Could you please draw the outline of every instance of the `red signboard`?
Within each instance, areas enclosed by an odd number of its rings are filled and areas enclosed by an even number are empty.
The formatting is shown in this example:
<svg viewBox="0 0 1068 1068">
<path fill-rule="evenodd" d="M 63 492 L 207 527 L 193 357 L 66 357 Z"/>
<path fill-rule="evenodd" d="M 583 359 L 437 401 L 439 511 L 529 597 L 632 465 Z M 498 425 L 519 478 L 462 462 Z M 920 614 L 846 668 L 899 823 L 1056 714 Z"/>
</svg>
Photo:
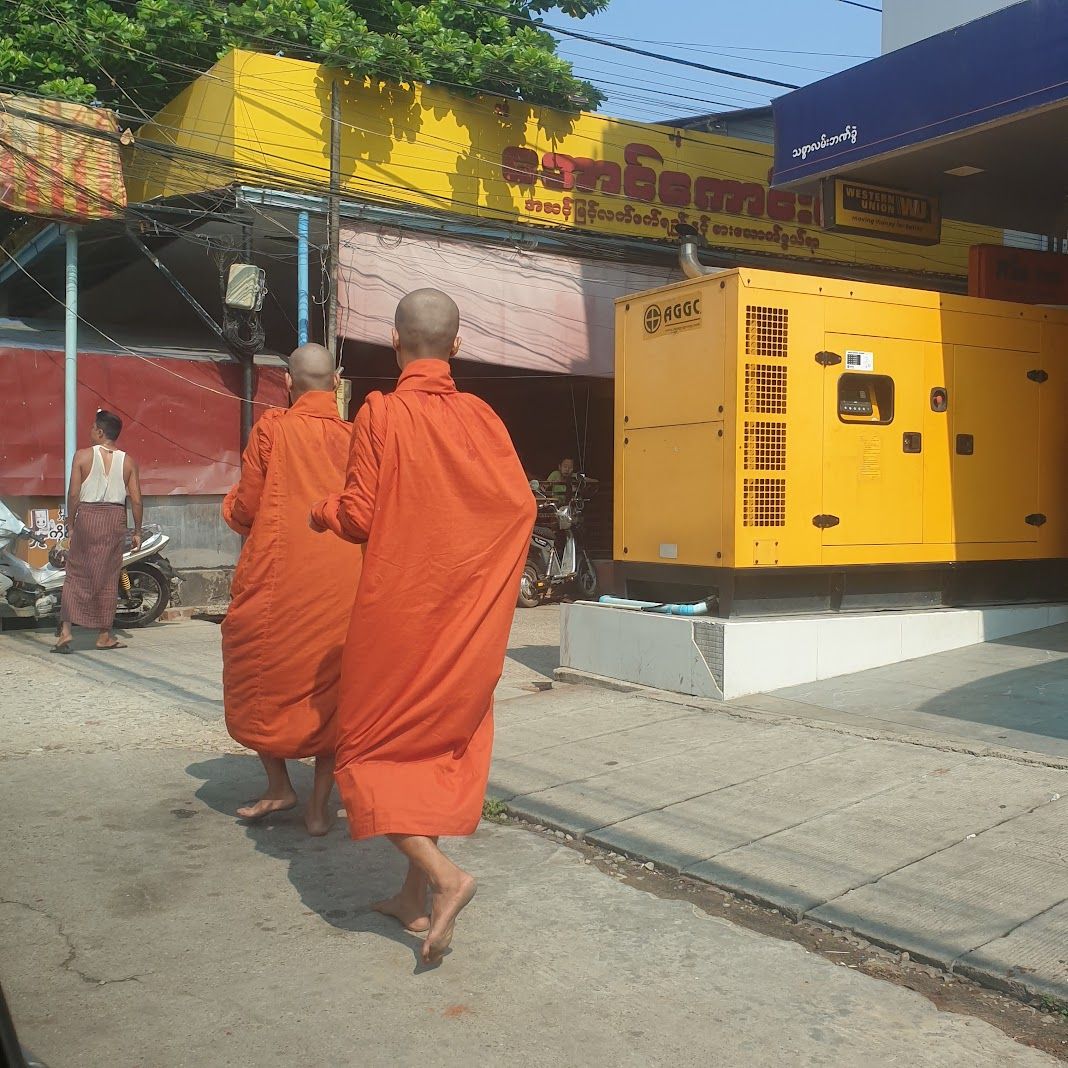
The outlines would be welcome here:
<svg viewBox="0 0 1068 1068">
<path fill-rule="evenodd" d="M 1068 256 L 1055 253 L 1039 252 L 989 245 L 976 245 L 971 248 L 969 259 L 969 295 L 973 296 L 1032 304 L 1068 305 Z"/>
</svg>

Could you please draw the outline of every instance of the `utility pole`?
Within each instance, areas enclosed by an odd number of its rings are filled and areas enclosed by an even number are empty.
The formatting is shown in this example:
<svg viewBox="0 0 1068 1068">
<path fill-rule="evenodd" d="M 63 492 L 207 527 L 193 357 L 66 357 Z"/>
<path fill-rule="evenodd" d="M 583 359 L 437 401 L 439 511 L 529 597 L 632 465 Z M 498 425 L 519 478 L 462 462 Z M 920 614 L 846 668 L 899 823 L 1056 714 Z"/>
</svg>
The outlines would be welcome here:
<svg viewBox="0 0 1068 1068">
<path fill-rule="evenodd" d="M 79 284 L 78 261 L 78 229 L 69 225 L 65 230 L 66 247 L 65 288 L 64 396 L 64 481 L 61 494 L 65 501 L 69 486 L 74 456 L 77 449 L 77 375 L 78 353 L 78 294 Z"/>
<path fill-rule="evenodd" d="M 340 239 L 341 143 L 340 97 L 336 80 L 331 84 L 330 165 L 330 190 L 328 220 L 329 257 L 328 272 L 328 309 L 325 345 L 335 358 L 338 365 L 337 322 Z"/>
<path fill-rule="evenodd" d="M 307 345 L 309 337 L 309 211 L 303 210 L 298 213 L 297 276 L 297 338 L 298 346 Z"/>
</svg>

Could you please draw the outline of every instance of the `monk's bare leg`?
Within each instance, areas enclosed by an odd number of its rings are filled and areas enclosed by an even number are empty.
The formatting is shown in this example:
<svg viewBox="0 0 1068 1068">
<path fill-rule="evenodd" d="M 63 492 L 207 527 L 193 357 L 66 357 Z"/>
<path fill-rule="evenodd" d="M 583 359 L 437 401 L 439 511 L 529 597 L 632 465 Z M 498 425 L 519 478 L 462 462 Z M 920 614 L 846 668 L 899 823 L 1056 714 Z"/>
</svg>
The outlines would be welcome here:
<svg viewBox="0 0 1068 1068">
<path fill-rule="evenodd" d="M 372 909 L 398 920 L 407 931 L 414 934 L 425 934 L 430 926 L 430 918 L 427 900 L 429 885 L 426 875 L 413 862 L 409 861 L 408 871 L 403 885 L 399 893 L 388 899 L 374 903 Z"/>
<path fill-rule="evenodd" d="M 390 835 L 390 840 L 428 879 L 431 895 L 431 913 L 430 926 L 420 954 L 423 962 L 431 965 L 439 963 L 451 943 L 456 919 L 460 912 L 474 897 L 477 887 L 475 879 L 452 862 L 442 852 L 433 838 L 413 835 Z"/>
<path fill-rule="evenodd" d="M 272 813 L 284 811 L 294 808 L 297 804 L 297 796 L 291 783 L 285 761 L 281 759 L 263 754 L 258 754 L 267 774 L 268 782 L 267 789 L 261 799 L 238 809 L 237 814 L 240 818 L 251 821 L 260 819 Z"/>
<path fill-rule="evenodd" d="M 332 823 L 329 810 L 331 794 L 333 789 L 335 757 L 333 753 L 320 755 L 315 758 L 315 765 L 313 789 L 305 813 L 305 824 L 309 834 L 316 837 L 323 836 L 328 832 Z"/>
</svg>

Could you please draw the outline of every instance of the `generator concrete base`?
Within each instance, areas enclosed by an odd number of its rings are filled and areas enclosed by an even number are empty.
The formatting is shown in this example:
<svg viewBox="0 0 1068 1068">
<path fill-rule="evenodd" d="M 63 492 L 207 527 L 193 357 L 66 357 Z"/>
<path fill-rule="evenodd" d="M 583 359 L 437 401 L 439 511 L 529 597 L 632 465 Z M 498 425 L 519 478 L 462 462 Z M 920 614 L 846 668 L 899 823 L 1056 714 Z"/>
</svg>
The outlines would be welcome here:
<svg viewBox="0 0 1068 1068">
<path fill-rule="evenodd" d="M 592 676 L 694 696 L 727 700 L 849 674 L 1068 622 L 1068 605 L 1034 605 L 749 619 L 728 619 L 671 617 L 585 603 L 563 606 L 561 617 L 561 668 L 568 673 Z"/>
</svg>

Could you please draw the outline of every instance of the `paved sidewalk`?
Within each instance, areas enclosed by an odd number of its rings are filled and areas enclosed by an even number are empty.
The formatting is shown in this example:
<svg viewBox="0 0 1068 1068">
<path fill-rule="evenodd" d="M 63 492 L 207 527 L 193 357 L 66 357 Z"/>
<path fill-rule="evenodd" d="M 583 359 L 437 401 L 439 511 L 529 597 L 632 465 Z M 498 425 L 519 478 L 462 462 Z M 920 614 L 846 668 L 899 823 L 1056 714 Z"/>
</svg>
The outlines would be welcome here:
<svg viewBox="0 0 1068 1068">
<path fill-rule="evenodd" d="M 645 692 L 619 693 L 579 686 L 508 702 L 500 711 L 491 793 L 518 814 L 629 856 L 641 858 L 772 904 L 789 914 L 852 930 L 881 944 L 995 984 L 1068 999 L 1068 760 L 1058 767 L 1029 761 L 1058 759 L 1008 751 L 1002 756 L 980 755 L 987 748 L 941 738 L 927 730 L 897 741 L 863 723 L 837 723 Z"/>
<path fill-rule="evenodd" d="M 555 611 L 519 612 L 508 662 L 498 693 L 498 730 L 491 791 L 514 811 L 613 849 L 769 902 L 789 913 L 847 928 L 913 955 L 994 982 L 1068 999 L 1068 760 L 1055 753 L 1057 725 L 1046 706 L 1042 729 L 1053 751 L 994 749 L 1010 744 L 1001 725 L 993 738 L 959 713 L 969 705 L 947 701 L 950 689 L 1006 668 L 1006 657 L 1033 658 L 1047 690 L 1063 659 L 1052 633 L 1017 644 L 1015 653 L 986 647 L 897 666 L 897 671 L 927 676 L 929 699 L 959 715 L 917 725 L 871 691 L 887 687 L 883 678 L 837 680 L 834 692 L 852 694 L 853 708 L 777 696 L 751 699 L 749 707 L 563 685 L 540 693 L 555 665 Z M 130 651 L 63 658 L 67 681 L 58 700 L 66 707 L 92 707 L 92 717 L 70 716 L 61 736 L 41 741 L 43 694 L 24 688 L 4 719 L 5 749 L 10 754 L 180 748 L 240 752 L 219 730 L 218 629 L 210 624 L 180 623 L 132 635 Z M 1017 716 L 1012 693 L 994 694 L 980 710 L 984 716 Z M 48 635 L 11 636 L 26 650 L 43 655 Z M 1016 663 L 1013 687 L 1026 677 Z M 1016 743 L 1036 736 L 1016 731 Z M 936 690 L 939 670 L 947 684 Z"/>
<path fill-rule="evenodd" d="M 373 1066 L 529 1065 L 549 1066 L 717 1064 L 742 1068 L 910 1064 L 919 1068 L 995 1068 L 1056 1063 L 979 1019 L 946 1013 L 921 996 L 693 908 L 630 887 L 584 863 L 581 853 L 515 827 L 487 826 L 449 850 L 480 876 L 482 890 L 459 924 L 455 950 L 440 969 L 423 973 L 415 965 L 418 944 L 367 906 L 397 884 L 403 865 L 388 844 L 347 842 L 343 822 L 325 839 L 307 839 L 294 812 L 248 828 L 233 820 L 234 808 L 257 791 L 262 774 L 255 757 L 234 751 L 220 723 L 217 627 L 184 622 L 133 634 L 129 651 L 59 658 L 47 655 L 47 634 L 6 636 L 0 640 L 0 797 L 5 836 L 0 865 L 0 972 L 23 1039 L 54 1068 L 281 1067 L 297 1063 Z M 659 702 L 631 701 L 628 711 L 568 687 L 535 696 L 529 688 L 552 670 L 547 642 L 552 616 L 521 617 L 500 694 L 501 746 L 531 752 L 529 731 L 574 734 L 586 699 L 610 732 L 629 722 L 659 723 L 698 713 Z M 298 788 L 306 792 L 311 769 L 296 766 Z"/>
<path fill-rule="evenodd" d="M 747 705 L 785 713 L 939 738 L 954 738 L 981 745 L 1019 750 L 1038 759 L 1049 757 L 1068 763 L 1068 625 L 1061 625 L 838 678 L 790 688 L 764 697 L 745 699 Z"/>
</svg>

